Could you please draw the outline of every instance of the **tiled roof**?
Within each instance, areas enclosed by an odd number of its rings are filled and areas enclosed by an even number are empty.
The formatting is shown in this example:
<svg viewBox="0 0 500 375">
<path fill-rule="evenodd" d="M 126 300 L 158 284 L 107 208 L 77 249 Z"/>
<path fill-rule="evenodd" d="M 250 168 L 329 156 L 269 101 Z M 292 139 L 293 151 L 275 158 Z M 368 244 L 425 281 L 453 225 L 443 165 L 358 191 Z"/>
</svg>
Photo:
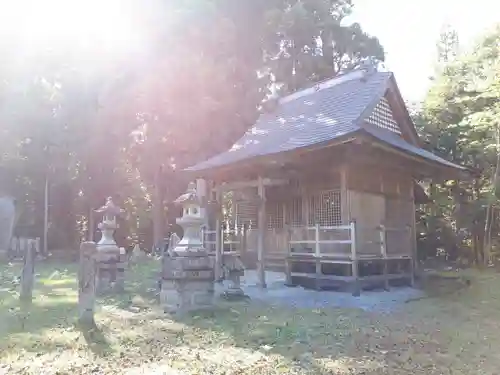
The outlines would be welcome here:
<svg viewBox="0 0 500 375">
<path fill-rule="evenodd" d="M 369 128 L 365 128 L 364 130 L 379 140 L 383 142 L 388 144 L 393 147 L 411 154 L 417 156 L 442 164 L 449 167 L 456 168 L 463 170 L 467 170 L 467 168 L 453 163 L 446 160 L 424 149 L 415 146 L 410 144 L 400 137 L 396 135 L 389 132 L 377 130 Z"/>
<path fill-rule="evenodd" d="M 392 73 L 375 71 L 368 74 L 358 70 L 327 81 L 315 87 L 300 91 L 282 99 L 276 109 L 271 113 L 263 114 L 251 129 L 227 151 L 187 169 L 189 171 L 201 171 L 219 167 L 260 156 L 264 156 L 276 154 L 286 151 L 308 147 L 327 142 L 366 128 L 360 125 L 373 111 L 384 95 L 388 88 Z M 410 145 L 402 139 L 394 140 L 390 138 L 381 140 L 405 150 L 444 164 L 450 163 L 426 151 Z M 378 131 L 373 134 L 377 138 Z"/>
</svg>

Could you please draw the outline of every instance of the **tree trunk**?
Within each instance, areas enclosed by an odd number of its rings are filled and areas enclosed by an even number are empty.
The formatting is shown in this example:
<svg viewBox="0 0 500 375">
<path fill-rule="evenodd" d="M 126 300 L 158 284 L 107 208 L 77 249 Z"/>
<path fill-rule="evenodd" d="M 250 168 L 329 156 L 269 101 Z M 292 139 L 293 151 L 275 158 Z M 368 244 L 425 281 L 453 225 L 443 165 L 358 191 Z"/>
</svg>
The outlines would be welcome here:
<svg viewBox="0 0 500 375">
<path fill-rule="evenodd" d="M 330 30 L 326 30 L 321 33 L 321 35 L 323 58 L 325 64 L 328 68 L 328 72 L 324 72 L 324 76 L 320 78 L 324 79 L 332 76 L 336 73 L 335 68 L 333 57 L 334 50 L 333 45 L 333 41 L 332 34 Z"/>
<path fill-rule="evenodd" d="M 93 209 L 91 205 L 90 205 L 89 209 L 88 228 L 88 241 L 94 241 L 95 233 L 95 214 Z"/>
<path fill-rule="evenodd" d="M 483 261 L 486 266 L 491 260 L 491 238 L 492 232 L 493 212 L 493 202 L 496 201 L 496 188 L 498 181 L 498 176 L 500 172 L 500 130 L 497 125 L 496 134 L 496 150 L 497 154 L 496 165 L 494 173 L 492 177 L 492 191 L 490 199 L 487 206 L 485 227 L 484 240 L 484 248 L 483 252 L 484 254 Z"/>
<path fill-rule="evenodd" d="M 154 246 L 158 246 L 164 237 L 164 199 L 162 185 L 162 168 L 160 167 L 156 170 L 154 180 L 153 205 L 152 209 L 153 213 L 153 232 Z"/>
<path fill-rule="evenodd" d="M 45 177 L 44 196 L 44 209 L 43 232 L 43 252 L 44 256 L 48 256 L 48 234 L 49 218 L 48 214 L 49 208 L 49 179 L 48 172 L 47 172 Z"/>
</svg>

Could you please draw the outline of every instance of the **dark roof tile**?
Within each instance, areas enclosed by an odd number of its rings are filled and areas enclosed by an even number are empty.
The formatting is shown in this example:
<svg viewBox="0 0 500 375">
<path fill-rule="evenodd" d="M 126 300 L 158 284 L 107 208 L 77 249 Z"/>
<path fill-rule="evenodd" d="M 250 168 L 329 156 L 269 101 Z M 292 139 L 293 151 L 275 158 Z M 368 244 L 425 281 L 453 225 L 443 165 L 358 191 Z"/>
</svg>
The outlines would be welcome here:
<svg viewBox="0 0 500 375">
<path fill-rule="evenodd" d="M 258 156 L 269 155 L 309 146 L 331 140 L 351 132 L 358 130 L 357 121 L 366 108 L 372 104 L 374 99 L 380 98 L 384 93 L 391 73 L 379 72 L 371 75 L 366 81 L 361 79 L 362 71 L 356 71 L 324 83 L 325 88 L 317 90 L 313 88 L 296 93 L 282 99 L 274 112 L 263 114 L 252 128 L 229 150 L 193 167 L 187 170 L 203 170 L 234 163 L 239 161 Z"/>
<path fill-rule="evenodd" d="M 358 70 L 327 81 L 315 87 L 299 91 L 282 99 L 274 112 L 261 115 L 255 125 L 227 151 L 187 169 L 187 171 L 201 171 L 219 167 L 260 156 L 265 156 L 321 144 L 363 129 L 380 140 L 409 153 L 452 167 L 464 169 L 429 152 L 408 143 L 397 135 L 387 131 L 379 131 L 366 127 L 362 127 L 361 123 L 369 117 L 389 87 L 392 73 L 375 71 L 368 74 Z"/>
</svg>

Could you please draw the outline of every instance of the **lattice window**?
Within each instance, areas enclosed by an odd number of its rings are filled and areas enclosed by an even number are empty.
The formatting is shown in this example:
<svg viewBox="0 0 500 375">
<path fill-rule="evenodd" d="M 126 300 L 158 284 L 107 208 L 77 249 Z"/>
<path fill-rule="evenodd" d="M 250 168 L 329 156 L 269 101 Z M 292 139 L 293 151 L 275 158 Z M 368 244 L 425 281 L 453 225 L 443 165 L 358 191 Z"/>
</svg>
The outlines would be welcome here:
<svg viewBox="0 0 500 375">
<path fill-rule="evenodd" d="M 258 220 L 258 206 L 255 202 L 249 201 L 241 201 L 236 203 L 236 212 L 237 222 L 239 226 L 244 225 L 250 228 L 256 228 Z"/>
<path fill-rule="evenodd" d="M 368 119 L 367 122 L 376 126 L 382 129 L 388 130 L 401 135 L 401 131 L 398 125 L 393 116 L 389 103 L 384 96 L 378 104 L 371 115 Z"/>
<path fill-rule="evenodd" d="M 287 201 L 286 206 L 286 223 L 293 227 L 298 227 L 303 225 L 302 199 L 301 197 L 297 197 Z"/>
<path fill-rule="evenodd" d="M 318 224 L 322 226 L 337 226 L 342 224 L 341 209 L 341 195 L 340 190 L 331 190 L 329 191 L 324 191 L 309 197 L 309 206 L 308 225 L 313 225 Z"/>
<path fill-rule="evenodd" d="M 266 202 L 267 225 L 269 229 L 279 229 L 283 228 L 284 221 L 283 208 L 283 203 L 279 202 Z"/>
</svg>

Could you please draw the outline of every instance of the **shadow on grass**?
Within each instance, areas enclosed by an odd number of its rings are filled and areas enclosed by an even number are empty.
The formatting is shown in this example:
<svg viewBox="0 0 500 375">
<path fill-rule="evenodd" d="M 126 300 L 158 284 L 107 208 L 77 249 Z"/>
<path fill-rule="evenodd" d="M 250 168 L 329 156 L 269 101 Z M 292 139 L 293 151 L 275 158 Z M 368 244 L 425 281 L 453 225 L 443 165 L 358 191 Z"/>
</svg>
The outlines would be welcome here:
<svg viewBox="0 0 500 375">
<path fill-rule="evenodd" d="M 276 354 L 281 356 L 292 366 L 302 367 L 315 374 L 331 374 L 332 370 L 324 367 L 315 359 L 324 358 L 348 358 L 349 350 L 340 342 L 349 337 L 354 328 L 351 319 L 344 319 L 340 312 L 333 310 L 327 314 L 319 310 L 300 310 L 272 307 L 252 301 L 242 301 L 235 303 L 222 302 L 217 309 L 201 311 L 180 317 L 173 317 L 176 321 L 206 332 L 218 332 L 221 336 L 230 338 L 233 346 L 267 354 Z M 361 313 L 353 311 L 353 316 Z"/>
<path fill-rule="evenodd" d="M 158 300 L 160 269 L 161 266 L 158 260 L 148 258 L 136 264 L 130 264 L 129 268 L 125 271 L 125 291 L 120 293 L 108 292 L 98 297 L 100 303 L 126 309 L 132 306 L 137 306 L 143 308 L 153 305 L 157 305 Z"/>
<path fill-rule="evenodd" d="M 4 264 L 0 266 L 0 338 L 7 341 L 9 336 L 18 333 L 28 332 L 34 334 L 41 332 L 46 329 L 57 328 L 68 328 L 73 324 L 76 316 L 76 274 L 71 269 L 72 265 L 40 262 L 35 268 L 35 282 L 33 292 L 33 300 L 29 303 L 21 303 L 19 299 L 19 287 L 18 277 L 22 268 L 14 264 Z"/>
<path fill-rule="evenodd" d="M 0 337 L 4 337 L 20 332 L 28 332 L 35 333 L 50 328 L 66 328 L 73 325 L 76 314 L 76 302 L 62 298 L 53 298 L 45 303 L 35 299 L 32 303 L 21 303 L 18 301 L 11 301 L 8 307 L 3 307 L 0 311 Z"/>
<path fill-rule="evenodd" d="M 109 342 L 105 336 L 102 330 L 94 323 L 94 324 L 85 325 L 79 324 L 77 326 L 80 332 L 84 338 L 87 345 L 90 350 L 95 354 L 101 356 L 107 355 L 112 352 L 112 350 Z"/>
</svg>

